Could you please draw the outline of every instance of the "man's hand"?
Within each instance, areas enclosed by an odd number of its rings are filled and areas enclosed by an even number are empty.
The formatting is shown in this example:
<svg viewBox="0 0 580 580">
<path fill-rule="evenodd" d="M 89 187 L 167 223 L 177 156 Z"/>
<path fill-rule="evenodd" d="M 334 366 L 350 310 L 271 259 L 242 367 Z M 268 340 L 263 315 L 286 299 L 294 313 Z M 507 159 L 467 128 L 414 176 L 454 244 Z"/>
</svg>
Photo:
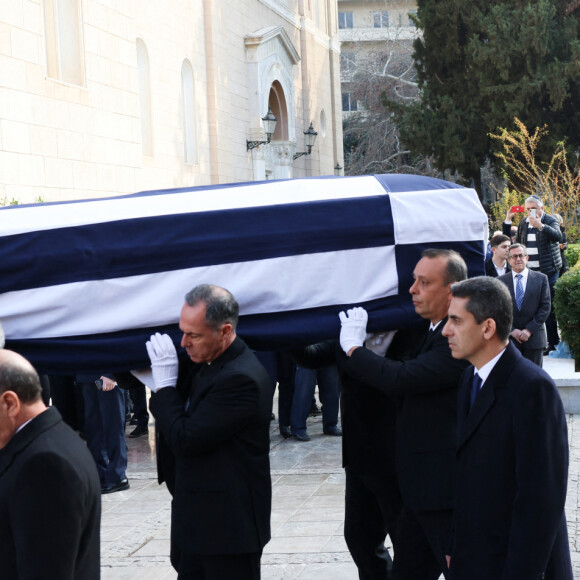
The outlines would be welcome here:
<svg viewBox="0 0 580 580">
<path fill-rule="evenodd" d="M 540 218 L 536 217 L 536 218 L 529 216 L 528 219 L 531 226 L 539 230 L 541 230 L 543 226 Z"/>
<path fill-rule="evenodd" d="M 154 392 L 160 388 L 176 386 L 178 373 L 178 360 L 175 347 L 170 337 L 166 334 L 155 333 L 150 339 L 146 344 L 147 351 L 152 364 L 151 364 L 154 386 L 149 385 Z"/>
<path fill-rule="evenodd" d="M 522 330 L 518 329 L 515 329 L 511 331 L 510 336 L 512 337 L 519 343 L 527 342 L 531 335 L 531 332 L 527 329 Z"/>
<path fill-rule="evenodd" d="M 505 221 L 508 223 L 512 222 L 512 219 L 515 214 L 515 212 L 512 212 L 508 210 L 507 212 Z"/>
<path fill-rule="evenodd" d="M 341 322 L 340 343 L 342 350 L 348 355 L 352 349 L 363 346 L 366 336 L 366 329 L 368 318 L 367 312 L 361 307 L 357 307 L 344 312 L 340 312 L 339 317 Z"/>
<path fill-rule="evenodd" d="M 117 385 L 117 384 L 114 380 L 104 376 L 101 376 L 100 378 L 102 382 L 102 391 L 106 391 L 105 392 L 113 390 Z"/>
</svg>

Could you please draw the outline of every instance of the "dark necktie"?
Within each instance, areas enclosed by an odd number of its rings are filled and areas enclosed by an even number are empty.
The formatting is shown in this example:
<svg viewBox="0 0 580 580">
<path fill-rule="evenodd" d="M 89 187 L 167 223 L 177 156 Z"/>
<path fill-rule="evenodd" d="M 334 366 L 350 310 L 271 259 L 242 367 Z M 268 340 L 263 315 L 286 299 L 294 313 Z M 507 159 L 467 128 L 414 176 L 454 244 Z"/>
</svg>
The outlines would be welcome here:
<svg viewBox="0 0 580 580">
<path fill-rule="evenodd" d="M 474 373 L 472 384 L 470 400 L 470 409 L 472 408 L 478 393 L 481 388 L 482 384 L 482 380 L 480 376 L 476 373 Z"/>
<path fill-rule="evenodd" d="M 520 310 L 522 305 L 524 295 L 524 291 L 522 282 L 523 274 L 516 274 L 516 291 L 515 298 L 517 309 Z"/>
</svg>

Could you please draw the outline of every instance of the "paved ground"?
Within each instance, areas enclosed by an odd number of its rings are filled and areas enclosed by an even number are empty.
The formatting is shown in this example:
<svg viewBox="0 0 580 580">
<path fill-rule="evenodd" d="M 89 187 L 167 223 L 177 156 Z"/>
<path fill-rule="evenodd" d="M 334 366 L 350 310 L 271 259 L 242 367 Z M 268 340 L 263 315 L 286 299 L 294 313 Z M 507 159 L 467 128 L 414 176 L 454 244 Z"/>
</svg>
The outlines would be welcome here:
<svg viewBox="0 0 580 580">
<path fill-rule="evenodd" d="M 323 435 L 320 418 L 309 418 L 308 429 L 313 441 L 305 443 L 281 439 L 274 421 L 271 432 L 271 463 L 273 488 L 272 539 L 266 547 L 262 561 L 262 578 L 270 580 L 356 580 L 358 576 L 342 536 L 344 494 L 344 476 L 340 460 L 340 438 Z M 175 579 L 176 575 L 169 564 L 169 495 L 165 487 L 156 483 L 153 428 L 151 424 L 149 438 L 128 439 L 130 490 L 103 496 L 102 539 L 102 580 L 152 580 Z M 580 579 L 580 415 L 568 415 L 568 428 L 570 443 L 570 466 L 567 502 L 566 507 L 575 578 Z"/>
</svg>

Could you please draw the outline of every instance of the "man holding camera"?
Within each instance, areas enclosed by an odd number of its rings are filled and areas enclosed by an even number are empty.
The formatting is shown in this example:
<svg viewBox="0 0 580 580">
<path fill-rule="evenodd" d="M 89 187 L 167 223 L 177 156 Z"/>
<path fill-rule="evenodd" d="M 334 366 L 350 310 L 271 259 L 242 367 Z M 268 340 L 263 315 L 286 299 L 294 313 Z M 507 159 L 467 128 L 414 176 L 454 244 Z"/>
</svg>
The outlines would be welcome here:
<svg viewBox="0 0 580 580">
<path fill-rule="evenodd" d="M 557 324 L 553 309 L 554 286 L 558 278 L 562 263 L 560 250 L 561 232 L 556 218 L 545 213 L 543 203 L 538 196 L 533 195 L 526 198 L 524 207 L 527 217 L 521 220 L 517 231 L 516 242 L 524 245 L 527 249 L 529 259 L 527 267 L 531 270 L 539 271 L 547 276 L 550 289 L 551 311 L 546 322 L 548 345 L 545 354 L 551 350 L 560 342 L 557 330 Z M 512 219 L 516 212 L 513 206 L 507 213 L 503 226 L 504 235 L 510 235 Z"/>
</svg>

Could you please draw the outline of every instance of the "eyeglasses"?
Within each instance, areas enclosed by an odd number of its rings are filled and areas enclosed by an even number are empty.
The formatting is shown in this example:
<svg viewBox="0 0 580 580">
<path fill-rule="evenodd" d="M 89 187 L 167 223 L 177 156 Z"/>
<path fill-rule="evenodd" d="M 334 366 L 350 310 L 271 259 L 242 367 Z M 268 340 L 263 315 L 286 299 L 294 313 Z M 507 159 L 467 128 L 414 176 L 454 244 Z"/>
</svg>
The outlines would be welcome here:
<svg viewBox="0 0 580 580">
<path fill-rule="evenodd" d="M 518 254 L 516 255 L 510 255 L 509 258 L 510 259 L 517 261 L 518 260 L 522 260 L 527 256 L 523 254 Z"/>
</svg>

